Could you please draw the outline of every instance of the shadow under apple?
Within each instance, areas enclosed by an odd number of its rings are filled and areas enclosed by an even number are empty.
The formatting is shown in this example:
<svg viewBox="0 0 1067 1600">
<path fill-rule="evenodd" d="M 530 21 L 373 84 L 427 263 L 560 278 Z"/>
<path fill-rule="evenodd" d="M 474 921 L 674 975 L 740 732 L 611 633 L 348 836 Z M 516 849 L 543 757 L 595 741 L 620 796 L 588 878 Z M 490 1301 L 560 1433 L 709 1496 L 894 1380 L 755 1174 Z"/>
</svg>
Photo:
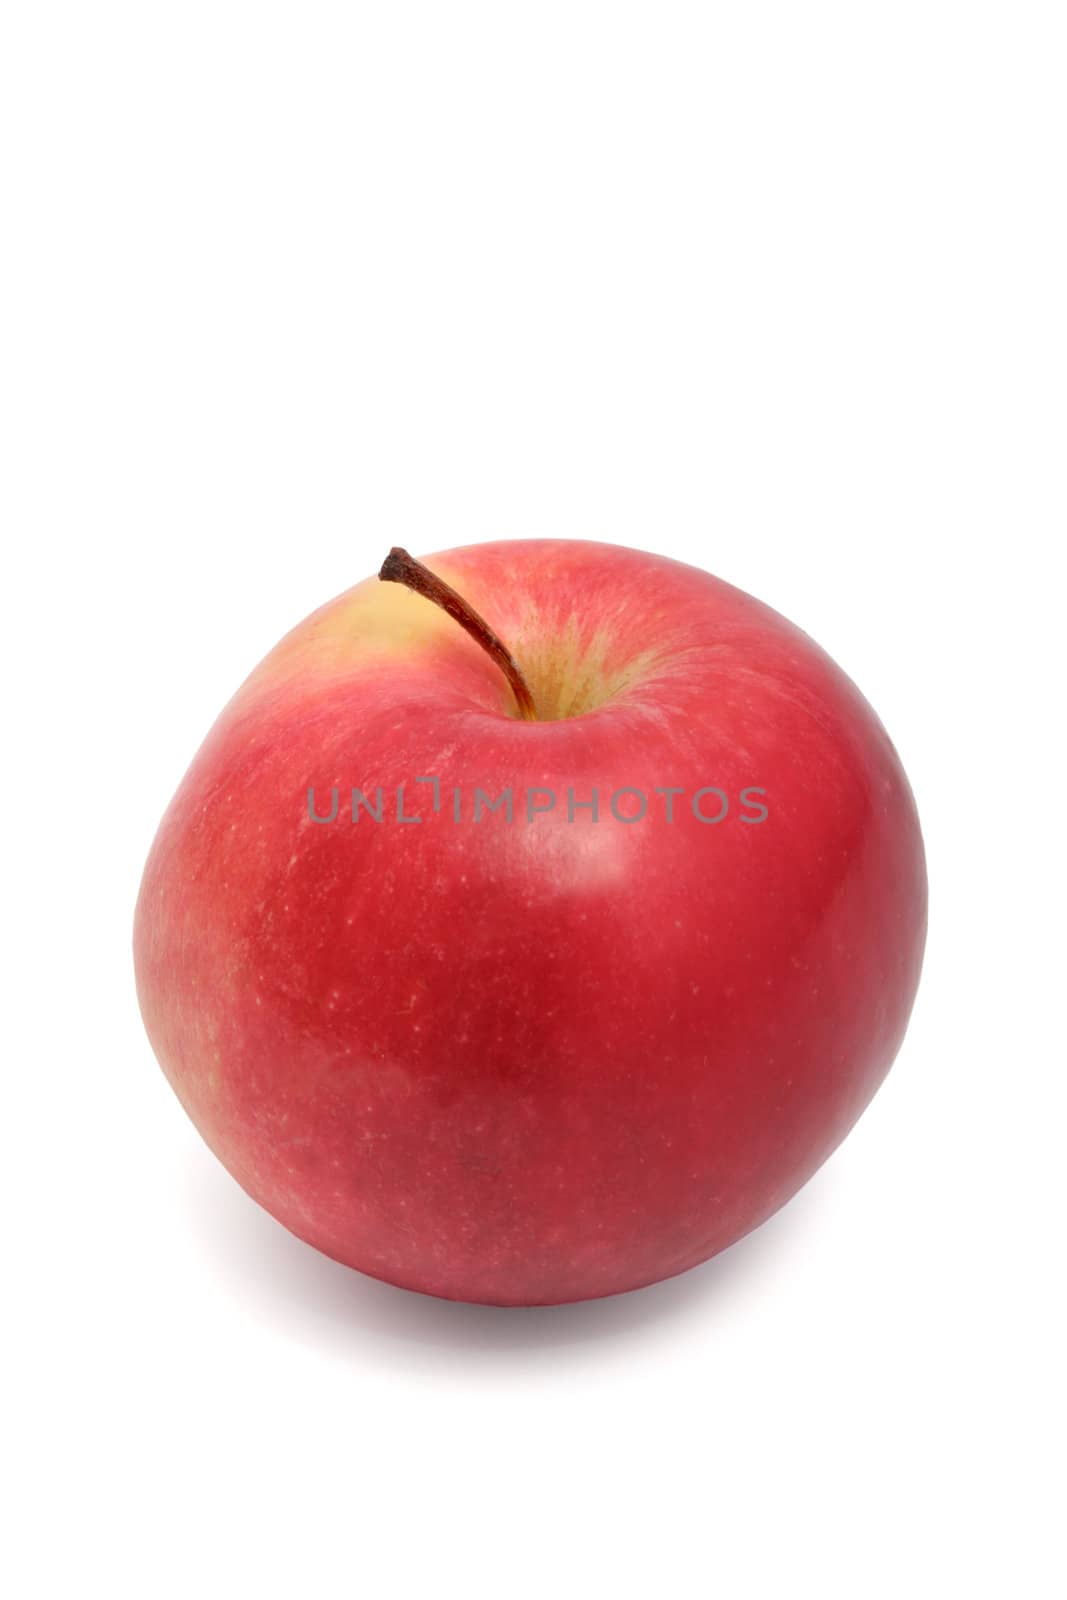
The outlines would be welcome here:
<svg viewBox="0 0 1067 1600">
<path fill-rule="evenodd" d="M 777 1214 L 745 1238 L 699 1267 L 644 1289 L 597 1300 L 550 1307 L 502 1308 L 453 1302 L 394 1287 L 335 1262 L 291 1235 L 243 1192 L 205 1150 L 192 1151 L 188 1169 L 189 1217 L 217 1274 L 255 1313 L 299 1342 L 326 1343 L 342 1353 L 355 1354 L 369 1342 L 404 1363 L 413 1358 L 478 1363 L 523 1352 L 544 1352 L 645 1334 L 673 1317 L 718 1316 L 744 1299 L 775 1271 L 778 1260 L 802 1252 L 805 1232 L 818 1224 L 818 1215 L 829 1193 L 825 1168 Z"/>
</svg>

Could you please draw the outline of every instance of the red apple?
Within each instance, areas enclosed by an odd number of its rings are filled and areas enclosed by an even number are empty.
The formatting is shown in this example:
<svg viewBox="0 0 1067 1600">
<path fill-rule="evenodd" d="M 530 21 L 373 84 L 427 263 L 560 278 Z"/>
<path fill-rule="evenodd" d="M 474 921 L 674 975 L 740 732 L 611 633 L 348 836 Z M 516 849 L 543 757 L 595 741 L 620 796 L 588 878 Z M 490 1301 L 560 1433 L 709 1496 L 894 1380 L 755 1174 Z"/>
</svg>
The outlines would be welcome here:
<svg viewBox="0 0 1067 1600">
<path fill-rule="evenodd" d="M 631 550 L 578 541 L 480 544 L 427 559 L 452 595 L 395 552 L 390 582 L 369 579 L 312 615 L 274 649 L 221 714 L 167 810 L 147 863 L 136 916 L 135 954 L 142 1015 L 164 1071 L 205 1140 L 247 1191 L 298 1237 L 365 1273 L 438 1296 L 505 1305 L 565 1302 L 626 1291 L 693 1267 L 746 1234 L 790 1198 L 846 1135 L 887 1072 L 904 1032 L 920 972 L 926 917 L 925 862 L 913 797 L 890 739 L 854 685 L 808 637 L 760 602 L 697 569 Z"/>
</svg>

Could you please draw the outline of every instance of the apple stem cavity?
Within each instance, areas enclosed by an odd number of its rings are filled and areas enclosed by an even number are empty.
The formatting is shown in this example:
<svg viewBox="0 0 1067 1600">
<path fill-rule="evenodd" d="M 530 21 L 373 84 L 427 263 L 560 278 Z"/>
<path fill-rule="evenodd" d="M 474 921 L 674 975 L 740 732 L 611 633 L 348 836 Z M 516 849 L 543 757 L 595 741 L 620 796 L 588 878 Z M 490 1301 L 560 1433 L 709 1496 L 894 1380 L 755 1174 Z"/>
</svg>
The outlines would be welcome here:
<svg viewBox="0 0 1067 1600">
<path fill-rule="evenodd" d="M 502 670 L 512 690 L 520 718 L 524 720 L 538 720 L 535 703 L 520 667 L 504 643 L 489 625 L 459 593 L 401 547 L 392 547 L 378 574 L 380 580 L 399 583 L 436 604 L 458 623 L 485 651 Z"/>
</svg>

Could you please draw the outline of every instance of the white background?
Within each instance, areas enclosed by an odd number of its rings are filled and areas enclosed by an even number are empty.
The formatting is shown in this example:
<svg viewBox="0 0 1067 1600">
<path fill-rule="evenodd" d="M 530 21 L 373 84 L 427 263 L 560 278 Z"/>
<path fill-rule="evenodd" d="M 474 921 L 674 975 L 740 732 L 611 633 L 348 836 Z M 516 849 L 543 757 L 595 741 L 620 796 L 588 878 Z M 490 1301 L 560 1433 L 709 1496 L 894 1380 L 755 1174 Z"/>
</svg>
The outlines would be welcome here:
<svg viewBox="0 0 1067 1600">
<path fill-rule="evenodd" d="M 1062 981 L 1064 388 L 1064 9 L 1059 4 L 386 4 L 35 4 L 7 8 L 0 45 L 5 700 L 4 1318 L 12 1596 L 726 1596 L 1049 1596 L 1061 1592 L 1062 1324 L 1057 1325 L 1064 1111 Z M 892 732 L 917 792 L 931 861 L 931 934 L 921 996 L 897 1068 L 846 1146 L 780 1217 L 707 1267 L 649 1291 L 594 1305 L 523 1313 L 459 1307 L 391 1290 L 319 1258 L 255 1209 L 201 1146 L 156 1069 L 135 1008 L 128 936 L 139 874 L 157 819 L 208 724 L 251 665 L 304 613 L 375 568 L 393 541 L 422 552 L 496 536 L 598 537 L 684 557 L 758 594 L 810 631 L 861 685 Z"/>
</svg>

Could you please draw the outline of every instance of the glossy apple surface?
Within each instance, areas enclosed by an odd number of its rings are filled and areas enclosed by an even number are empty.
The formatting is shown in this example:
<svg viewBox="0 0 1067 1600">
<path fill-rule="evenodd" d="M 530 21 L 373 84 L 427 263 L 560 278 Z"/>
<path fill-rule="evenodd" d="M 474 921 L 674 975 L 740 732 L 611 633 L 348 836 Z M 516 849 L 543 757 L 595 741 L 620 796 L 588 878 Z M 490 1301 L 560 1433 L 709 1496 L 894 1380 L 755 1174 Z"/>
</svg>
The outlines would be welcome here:
<svg viewBox="0 0 1067 1600">
<path fill-rule="evenodd" d="M 905 1030 L 919 975 L 926 921 L 925 862 L 913 798 L 891 741 L 856 687 L 806 635 L 751 597 L 692 567 L 626 549 L 574 541 L 483 544 L 425 559 L 489 621 L 522 667 L 540 716 L 523 722 L 501 670 L 453 620 L 423 597 L 372 577 L 312 615 L 273 650 L 221 714 L 166 812 L 147 863 L 136 915 L 135 960 L 144 1022 L 165 1073 L 203 1137 L 244 1188 L 289 1229 L 335 1259 L 396 1284 L 449 1298 L 509 1305 L 563 1302 L 625 1291 L 685 1270 L 731 1244 L 786 1202 L 842 1140 L 887 1073 Z M 647 797 L 642 820 L 619 821 L 609 800 L 624 788 Z M 730 808 L 720 822 L 698 819 L 692 796 L 721 789 Z M 510 788 L 514 810 L 472 813 L 476 787 L 494 800 Z M 350 805 L 353 787 L 382 802 L 382 821 Z M 762 789 L 763 820 L 739 801 L 742 789 Z M 697 807 L 713 819 L 723 802 L 705 793 Z M 635 815 L 641 800 L 629 794 L 616 809 Z"/>
</svg>

